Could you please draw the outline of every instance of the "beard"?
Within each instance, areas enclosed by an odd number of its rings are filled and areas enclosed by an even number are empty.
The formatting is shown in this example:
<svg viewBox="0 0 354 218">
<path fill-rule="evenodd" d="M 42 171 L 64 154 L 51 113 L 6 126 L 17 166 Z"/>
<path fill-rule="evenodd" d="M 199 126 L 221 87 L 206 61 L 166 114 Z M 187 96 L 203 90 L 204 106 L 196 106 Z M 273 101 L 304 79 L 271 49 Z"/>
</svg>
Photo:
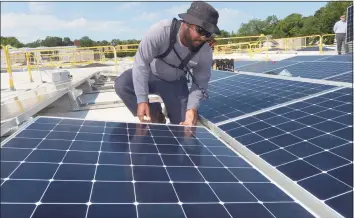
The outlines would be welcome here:
<svg viewBox="0 0 354 218">
<path fill-rule="evenodd" d="M 200 47 L 203 42 L 199 40 L 192 40 L 191 38 L 189 30 L 189 31 L 186 31 L 183 37 L 186 44 L 187 44 L 186 48 L 187 46 L 191 52 L 193 52 L 197 51 L 199 47 Z"/>
</svg>

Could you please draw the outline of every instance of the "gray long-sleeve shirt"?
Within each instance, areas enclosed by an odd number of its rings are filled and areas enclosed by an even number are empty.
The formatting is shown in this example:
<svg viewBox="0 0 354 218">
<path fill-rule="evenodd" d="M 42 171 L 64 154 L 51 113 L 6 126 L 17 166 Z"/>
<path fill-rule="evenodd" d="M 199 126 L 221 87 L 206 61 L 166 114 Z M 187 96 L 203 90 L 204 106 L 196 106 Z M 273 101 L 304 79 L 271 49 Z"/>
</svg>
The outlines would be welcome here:
<svg viewBox="0 0 354 218">
<path fill-rule="evenodd" d="M 151 73 L 166 81 L 171 81 L 180 79 L 180 77 L 185 75 L 185 72 L 179 69 L 173 68 L 159 59 L 155 59 L 156 56 L 161 54 L 166 51 L 169 46 L 170 38 L 170 28 L 172 23 L 172 19 L 170 20 L 163 20 L 153 25 L 147 32 L 140 43 L 134 60 L 133 73 L 133 81 L 135 93 L 137 97 L 137 103 L 148 102 L 149 89 L 148 84 L 149 74 Z M 211 74 L 211 69 L 213 60 L 211 47 L 206 43 L 192 59 L 188 64 L 188 65 L 195 77 L 196 83 L 207 91 L 209 81 Z M 198 109 L 203 96 L 202 92 L 193 83 L 190 89 L 188 99 L 187 110 L 193 108 Z M 189 53 L 189 49 L 180 42 L 179 33 L 177 35 L 177 41 L 175 44 L 175 49 L 183 60 Z M 168 63 L 177 66 L 181 63 L 173 50 L 163 59 Z"/>
<path fill-rule="evenodd" d="M 347 24 L 344 20 L 344 22 L 340 20 L 341 21 L 337 21 L 334 26 L 333 29 L 334 33 L 346 33 L 347 25 Z"/>
</svg>

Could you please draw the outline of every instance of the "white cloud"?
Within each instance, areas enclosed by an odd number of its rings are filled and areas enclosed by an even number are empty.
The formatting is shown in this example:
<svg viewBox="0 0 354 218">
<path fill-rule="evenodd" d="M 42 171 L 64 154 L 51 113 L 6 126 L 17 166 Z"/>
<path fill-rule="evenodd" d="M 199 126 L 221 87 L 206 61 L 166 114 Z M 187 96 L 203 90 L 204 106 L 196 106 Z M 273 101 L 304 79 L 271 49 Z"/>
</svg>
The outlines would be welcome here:
<svg viewBox="0 0 354 218">
<path fill-rule="evenodd" d="M 141 3 L 139 2 L 126 2 L 128 3 L 118 4 L 120 5 L 116 8 L 119 10 L 126 10 L 135 8 L 141 5 Z"/>
<path fill-rule="evenodd" d="M 170 8 L 164 10 L 164 12 L 168 13 L 169 14 L 173 14 L 173 16 L 176 16 L 181 13 L 185 13 L 190 6 L 191 4 L 189 3 L 187 4 L 183 4 L 176 6 L 174 6 Z"/>
<path fill-rule="evenodd" d="M 142 12 L 139 16 L 133 19 L 134 20 L 149 21 L 155 21 L 160 18 L 160 16 L 161 14 L 157 12 Z"/>
<path fill-rule="evenodd" d="M 80 18 L 72 20 L 64 20 L 49 14 L 37 14 L 15 13 L 6 13 L 1 15 L 1 30 L 2 36 L 14 36 L 24 43 L 31 42 L 39 38 L 43 39 L 47 36 L 52 36 L 54 31 L 60 31 L 73 33 L 77 32 L 89 36 L 94 33 L 97 35 L 97 31 L 104 36 L 110 35 L 113 38 L 120 34 L 122 35 L 133 30 L 127 27 L 123 21 L 115 20 L 98 21 L 96 20 L 89 20 L 85 18 Z"/>
<path fill-rule="evenodd" d="M 28 5 L 30 12 L 35 13 L 43 14 L 47 14 L 51 12 L 53 3 L 45 2 L 28 2 Z"/>
<path fill-rule="evenodd" d="M 221 29 L 228 31 L 228 32 L 235 31 L 239 28 L 241 23 L 244 22 L 246 22 L 252 18 L 251 16 L 241 11 L 234 9 L 224 8 L 220 8 L 216 10 L 219 12 L 218 27 Z"/>
</svg>

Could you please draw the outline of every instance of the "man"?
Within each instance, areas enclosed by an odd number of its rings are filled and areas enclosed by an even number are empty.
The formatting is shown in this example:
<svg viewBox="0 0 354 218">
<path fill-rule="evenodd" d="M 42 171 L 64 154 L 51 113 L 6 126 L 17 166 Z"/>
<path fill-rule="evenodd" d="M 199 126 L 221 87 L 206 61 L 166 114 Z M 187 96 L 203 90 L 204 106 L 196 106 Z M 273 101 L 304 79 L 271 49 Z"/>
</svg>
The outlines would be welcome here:
<svg viewBox="0 0 354 218">
<path fill-rule="evenodd" d="M 343 45 L 344 43 L 345 53 L 348 53 L 349 47 L 348 49 L 348 45 L 346 42 L 346 37 L 347 23 L 344 15 L 343 14 L 340 18 L 340 20 L 336 22 L 333 28 L 333 30 L 336 36 L 337 47 L 337 51 L 340 56 L 341 54 L 342 43 Z"/>
<path fill-rule="evenodd" d="M 148 94 L 156 94 L 161 97 L 165 105 L 169 119 L 172 124 L 179 124 L 188 126 L 197 124 L 197 112 L 201 100 L 207 97 L 207 89 L 211 74 L 211 68 L 213 62 L 211 44 L 215 42 L 214 38 L 216 34 L 220 34 L 220 30 L 217 26 L 219 15 L 217 11 L 210 5 L 204 2 L 193 2 L 187 12 L 178 15 L 182 20 L 179 25 L 171 20 L 163 20 L 153 25 L 145 35 L 140 43 L 135 58 L 133 68 L 122 73 L 115 81 L 115 89 L 117 94 L 122 100 L 131 112 L 142 122 L 165 123 L 165 118 L 162 112 L 160 103 L 149 103 Z M 193 81 L 189 91 L 187 83 L 190 78 Z M 170 36 L 175 36 L 175 42 L 170 43 Z M 172 33 L 175 28 L 175 34 Z"/>
</svg>

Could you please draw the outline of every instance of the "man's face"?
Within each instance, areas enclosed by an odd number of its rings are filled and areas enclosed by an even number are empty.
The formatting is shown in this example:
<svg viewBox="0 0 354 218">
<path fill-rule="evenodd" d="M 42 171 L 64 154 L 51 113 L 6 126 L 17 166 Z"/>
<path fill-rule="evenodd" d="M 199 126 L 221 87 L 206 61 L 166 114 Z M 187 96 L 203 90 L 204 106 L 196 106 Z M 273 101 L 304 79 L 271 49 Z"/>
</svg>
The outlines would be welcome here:
<svg viewBox="0 0 354 218">
<path fill-rule="evenodd" d="M 212 37 L 212 34 L 208 32 L 202 28 L 198 26 L 192 24 L 188 24 L 186 23 L 187 28 L 184 34 L 184 40 L 187 44 L 187 48 L 188 46 L 192 51 L 196 49 L 198 47 L 204 42 Z"/>
<path fill-rule="evenodd" d="M 342 16 L 340 17 L 341 21 L 345 21 L 345 16 Z"/>
</svg>

